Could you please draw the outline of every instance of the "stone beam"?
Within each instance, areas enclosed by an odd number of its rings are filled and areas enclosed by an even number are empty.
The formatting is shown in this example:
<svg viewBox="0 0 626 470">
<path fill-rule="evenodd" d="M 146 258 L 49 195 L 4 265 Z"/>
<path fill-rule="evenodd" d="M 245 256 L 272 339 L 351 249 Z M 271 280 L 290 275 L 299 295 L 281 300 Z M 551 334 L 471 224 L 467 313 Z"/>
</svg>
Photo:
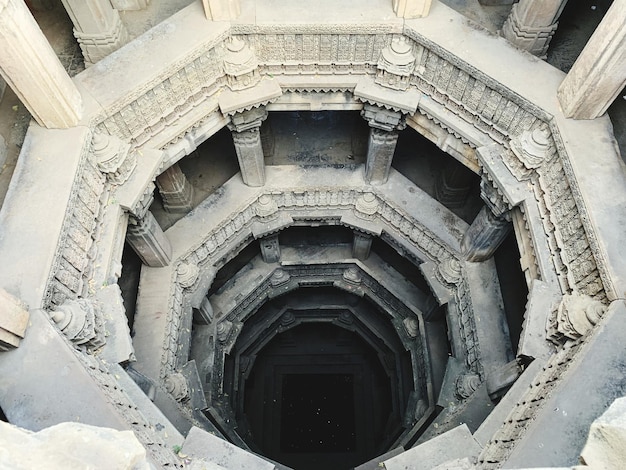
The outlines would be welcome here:
<svg viewBox="0 0 626 470">
<path fill-rule="evenodd" d="M 49 128 L 68 128 L 76 125 L 81 117 L 82 111 L 82 99 L 76 87 L 64 69 L 53 50 L 26 6 L 22 0 L 0 0 L 0 71 L 3 77 L 40 125 Z"/>
<path fill-rule="evenodd" d="M 557 93 L 563 112 L 566 117 L 577 119 L 594 119 L 605 113 L 608 108 L 626 84 L 626 16 L 626 0 L 615 0 L 567 75 L 559 87 Z"/>
</svg>

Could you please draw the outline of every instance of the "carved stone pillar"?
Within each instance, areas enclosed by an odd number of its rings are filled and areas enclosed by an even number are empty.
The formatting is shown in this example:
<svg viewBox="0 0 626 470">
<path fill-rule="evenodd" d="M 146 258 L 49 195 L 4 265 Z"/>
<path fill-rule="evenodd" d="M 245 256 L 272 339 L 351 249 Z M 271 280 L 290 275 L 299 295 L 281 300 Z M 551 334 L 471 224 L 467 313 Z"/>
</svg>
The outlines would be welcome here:
<svg viewBox="0 0 626 470">
<path fill-rule="evenodd" d="M 373 240 L 372 235 L 356 231 L 354 231 L 353 244 L 352 249 L 352 253 L 353 257 L 363 261 L 369 257 Z"/>
<path fill-rule="evenodd" d="M 280 261 L 280 256 L 281 256 L 279 243 L 278 234 L 274 234 L 265 237 L 260 240 L 261 255 L 265 263 L 276 263 Z"/>
<path fill-rule="evenodd" d="M 432 0 L 393 0 L 392 4 L 394 13 L 399 17 L 404 18 L 419 18 L 427 16 L 431 6 Z"/>
<path fill-rule="evenodd" d="M 237 18 L 240 13 L 240 4 L 239 0 L 202 0 L 204 9 L 207 19 L 215 21 L 228 21 Z"/>
<path fill-rule="evenodd" d="M 509 16 L 502 27 L 502 36 L 519 48 L 527 51 L 537 56 L 545 58 L 549 44 L 558 26 L 557 21 L 568 0 L 521 0 L 513 6 Z"/>
<path fill-rule="evenodd" d="M 379 185 L 386 183 L 388 178 L 398 138 L 398 130 L 402 130 L 406 126 L 403 114 L 399 112 L 392 111 L 373 105 L 365 104 L 361 114 L 368 122 L 371 128 L 368 143 L 365 176 L 365 180 L 368 184 Z"/>
<path fill-rule="evenodd" d="M 227 126 L 231 130 L 241 172 L 244 183 L 249 186 L 263 186 L 265 183 L 265 168 L 264 157 L 260 133 L 260 127 L 263 121 L 268 116 L 264 106 L 232 115 L 232 123 Z"/>
<path fill-rule="evenodd" d="M 437 200 L 448 207 L 460 207 L 464 205 L 471 190 L 472 174 L 467 168 L 456 162 L 449 162 L 441 171 L 436 181 L 435 192 Z"/>
<path fill-rule="evenodd" d="M 191 185 L 178 164 L 174 164 L 157 177 L 156 184 L 163 201 L 164 208 L 167 212 L 178 213 L 188 213 L 193 207 L 193 186 Z"/>
<path fill-rule="evenodd" d="M 594 119 L 603 114 L 626 85 L 626 17 L 626 1 L 614 1 L 601 22 L 558 89 L 557 93 L 563 112 L 567 117 L 577 119 Z"/>
<path fill-rule="evenodd" d="M 82 109 L 82 100 L 80 94 L 26 6 L 22 0 L 0 0 L 0 71 L 3 77 L 40 125 L 49 128 L 68 128 L 76 125 L 81 117 Z"/>
<path fill-rule="evenodd" d="M 18 347 L 21 339 L 24 338 L 29 319 L 28 307 L 21 301 L 0 287 L 0 351 L 6 351 Z"/>
<path fill-rule="evenodd" d="M 472 223 L 464 235 L 461 245 L 462 253 L 468 261 L 475 262 L 480 262 L 491 258 L 497 249 L 506 238 L 512 228 L 511 219 L 511 215 L 507 203 L 492 185 L 483 179 L 481 183 L 481 196 L 486 204 L 481 210 Z"/>
<path fill-rule="evenodd" d="M 260 129 L 262 123 L 268 116 L 265 105 L 279 97 L 282 93 L 280 86 L 274 79 L 262 79 L 258 67 L 258 62 L 254 53 L 244 40 L 232 36 L 225 44 L 226 48 L 223 61 L 228 89 L 223 91 L 218 98 L 220 109 L 225 116 L 230 116 L 231 122 L 228 126 L 232 133 L 235 147 L 244 183 L 250 186 L 262 186 L 265 182 L 264 155 Z"/>
<path fill-rule="evenodd" d="M 120 11 L 131 10 L 140 10 L 146 8 L 150 2 L 150 0 L 110 0 L 112 5 L 115 9 Z"/>
<path fill-rule="evenodd" d="M 119 12 L 112 7 L 110 0 L 61 0 L 74 26 L 74 34 L 81 48 L 86 66 L 92 65 L 118 49 L 129 41 L 128 33 L 120 18 Z"/>
<path fill-rule="evenodd" d="M 152 267 L 161 267 L 166 266 L 170 263 L 172 250 L 170 243 L 165 234 L 150 211 L 146 211 L 142 217 L 130 216 L 128 226 L 126 237 L 129 243 L 145 265 Z"/>
</svg>

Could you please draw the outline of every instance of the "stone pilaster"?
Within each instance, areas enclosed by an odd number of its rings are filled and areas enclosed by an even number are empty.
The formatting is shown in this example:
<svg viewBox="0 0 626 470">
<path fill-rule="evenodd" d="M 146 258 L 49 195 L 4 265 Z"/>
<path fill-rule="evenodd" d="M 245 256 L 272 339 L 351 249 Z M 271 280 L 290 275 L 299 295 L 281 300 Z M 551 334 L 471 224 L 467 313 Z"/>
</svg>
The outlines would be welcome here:
<svg viewBox="0 0 626 470">
<path fill-rule="evenodd" d="M 214 21 L 228 21 L 237 18 L 240 13 L 240 0 L 202 0 L 202 2 L 207 19 Z"/>
<path fill-rule="evenodd" d="M 176 213 L 188 213 L 193 207 L 193 187 L 188 180 L 178 164 L 174 164 L 156 178 L 156 184 L 163 201 L 164 208 L 167 212 Z"/>
<path fill-rule="evenodd" d="M 373 240 L 372 235 L 356 231 L 354 231 L 353 241 L 352 252 L 353 257 L 363 261 L 369 257 Z"/>
<path fill-rule="evenodd" d="M 137 10 L 141 10 L 146 8 L 150 2 L 150 0 L 110 0 L 112 5 L 116 10 L 123 11 L 129 10 L 132 11 Z"/>
<path fill-rule="evenodd" d="M 472 173 L 462 165 L 456 162 L 449 162 L 440 172 L 436 181 L 435 188 L 435 194 L 438 201 L 450 208 L 463 206 L 471 189 L 472 177 Z"/>
<path fill-rule="evenodd" d="M 605 113 L 607 109 L 626 85 L 626 17 L 626 1 L 614 1 L 592 36 L 558 89 L 557 93 L 561 106 L 566 117 L 577 119 L 594 119 Z"/>
<path fill-rule="evenodd" d="M 263 121 L 268 116 L 264 106 L 232 115 L 232 122 L 228 126 L 232 133 L 235 148 L 243 180 L 246 185 L 251 186 L 263 186 L 265 183 L 265 169 L 264 156 L 260 133 L 260 127 Z"/>
<path fill-rule="evenodd" d="M 540 57 L 545 58 L 551 40 L 558 26 L 558 18 L 568 0 L 520 0 L 519 3 L 514 4 L 510 13 L 502 28 L 502 36 L 517 47 Z"/>
<path fill-rule="evenodd" d="M 170 243 L 165 234 L 150 211 L 146 211 L 141 217 L 130 216 L 128 226 L 126 237 L 129 243 L 145 265 L 152 267 L 161 267 L 166 266 L 170 263 L 172 250 Z"/>
<path fill-rule="evenodd" d="M 0 70 L 3 77 L 40 125 L 49 128 L 65 128 L 75 126 L 81 117 L 82 109 L 82 100 L 80 94 L 26 6 L 22 0 L 0 0 Z"/>
<path fill-rule="evenodd" d="M 6 351 L 18 347 L 22 338 L 24 338 L 29 319 L 29 314 L 27 306 L 21 301 L 4 290 L 0 287 L 0 351 Z"/>
<path fill-rule="evenodd" d="M 461 245 L 462 254 L 468 261 L 481 262 L 491 258 L 497 249 L 506 238 L 512 227 L 511 220 L 510 207 L 496 188 L 483 178 L 481 185 L 481 196 L 486 204 L 480 211 L 464 235 Z"/>
<path fill-rule="evenodd" d="M 81 48 L 86 66 L 94 64 L 127 43 L 129 39 L 128 33 L 120 18 L 119 12 L 112 7 L 110 0 L 61 0 L 74 26 L 74 34 Z"/>
<path fill-rule="evenodd" d="M 404 18 L 419 18 L 427 16 L 431 6 L 432 0 L 393 0 L 392 5 L 394 13 L 399 17 Z"/>
<path fill-rule="evenodd" d="M 280 248 L 278 235 L 277 233 L 265 237 L 260 240 L 260 244 L 261 254 L 264 262 L 269 263 L 276 263 L 280 261 L 280 255 L 281 257 Z"/>
<path fill-rule="evenodd" d="M 402 130 L 406 126 L 403 114 L 399 112 L 389 110 L 375 105 L 365 104 L 361 114 L 368 122 L 370 126 L 370 131 L 368 143 L 365 174 L 365 179 L 368 184 L 379 185 L 386 183 L 388 178 L 398 138 L 398 130 Z"/>
</svg>

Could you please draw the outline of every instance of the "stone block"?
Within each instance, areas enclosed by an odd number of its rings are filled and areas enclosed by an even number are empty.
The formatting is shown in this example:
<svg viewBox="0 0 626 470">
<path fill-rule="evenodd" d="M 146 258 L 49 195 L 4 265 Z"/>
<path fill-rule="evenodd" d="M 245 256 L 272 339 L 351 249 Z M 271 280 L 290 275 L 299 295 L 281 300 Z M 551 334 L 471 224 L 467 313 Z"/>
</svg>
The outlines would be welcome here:
<svg viewBox="0 0 626 470">
<path fill-rule="evenodd" d="M 28 323 L 29 315 L 27 308 L 21 301 L 4 290 L 0 287 L 0 351 L 14 348 L 19 346 L 20 341 L 24 336 L 26 328 Z"/>
<path fill-rule="evenodd" d="M 621 468 L 626 460 L 626 398 L 618 398 L 601 416 L 592 423 L 587 441 L 583 449 L 581 454 L 585 464 L 594 469 L 601 470 L 607 470 Z"/>
<path fill-rule="evenodd" d="M 49 470 L 62 470 L 70 468 L 107 468 L 123 470 L 148 470 L 152 468 L 146 457 L 146 451 L 131 431 L 123 431 L 77 423 L 64 422 L 35 433 L 4 422 L 0 421 L 0 457 L 1 467 L 16 470 L 26 470 L 36 468 L 45 468 Z"/>
<path fill-rule="evenodd" d="M 452 459 L 456 459 L 468 457 L 477 457 L 482 448 L 472 436 L 467 426 L 463 424 L 422 444 L 410 449 L 399 455 L 383 462 L 385 470 L 394 470 L 431 469 Z"/>
<path fill-rule="evenodd" d="M 275 465 L 228 442 L 196 427 L 192 427 L 187 436 L 183 445 L 182 453 L 193 459 L 201 459 L 231 470 L 275 470 Z"/>
</svg>

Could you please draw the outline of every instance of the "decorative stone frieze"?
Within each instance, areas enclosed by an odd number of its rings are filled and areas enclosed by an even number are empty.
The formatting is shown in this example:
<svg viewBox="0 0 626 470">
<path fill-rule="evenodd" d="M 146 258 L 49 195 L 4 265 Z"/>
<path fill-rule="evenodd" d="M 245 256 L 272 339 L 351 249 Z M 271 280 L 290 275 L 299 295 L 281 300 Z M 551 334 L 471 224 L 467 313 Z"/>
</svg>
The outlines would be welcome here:
<svg viewBox="0 0 626 470">
<path fill-rule="evenodd" d="M 27 305 L 0 287 L 0 351 L 6 351 L 18 347 L 25 334 L 29 318 L 29 314 Z"/>
<path fill-rule="evenodd" d="M 69 300 L 57 307 L 50 315 L 52 319 L 67 338 L 79 347 L 83 346 L 93 351 L 97 350 L 106 343 L 104 321 L 101 307 L 96 301 L 85 299 L 79 299 L 77 300 Z"/>
<path fill-rule="evenodd" d="M 136 152 L 130 149 L 130 144 L 124 142 L 117 137 L 97 131 L 93 133 L 92 142 L 92 149 L 97 166 L 100 171 L 106 175 L 109 182 L 119 185 L 127 181 L 130 176 L 136 168 L 137 162 Z"/>
<path fill-rule="evenodd" d="M 606 310 L 606 306 L 599 301 L 588 296 L 575 292 L 565 295 L 549 317 L 546 327 L 548 339 L 557 344 L 570 340 L 574 340 L 586 335 L 597 324 L 604 314 Z"/>
<path fill-rule="evenodd" d="M 382 52 L 377 67 L 377 72 L 375 82 L 380 85 L 389 88 L 397 90 L 404 91 L 409 87 L 409 81 L 414 68 L 416 59 L 412 52 L 412 45 L 408 39 L 403 36 L 394 36 L 390 43 Z"/>
</svg>

